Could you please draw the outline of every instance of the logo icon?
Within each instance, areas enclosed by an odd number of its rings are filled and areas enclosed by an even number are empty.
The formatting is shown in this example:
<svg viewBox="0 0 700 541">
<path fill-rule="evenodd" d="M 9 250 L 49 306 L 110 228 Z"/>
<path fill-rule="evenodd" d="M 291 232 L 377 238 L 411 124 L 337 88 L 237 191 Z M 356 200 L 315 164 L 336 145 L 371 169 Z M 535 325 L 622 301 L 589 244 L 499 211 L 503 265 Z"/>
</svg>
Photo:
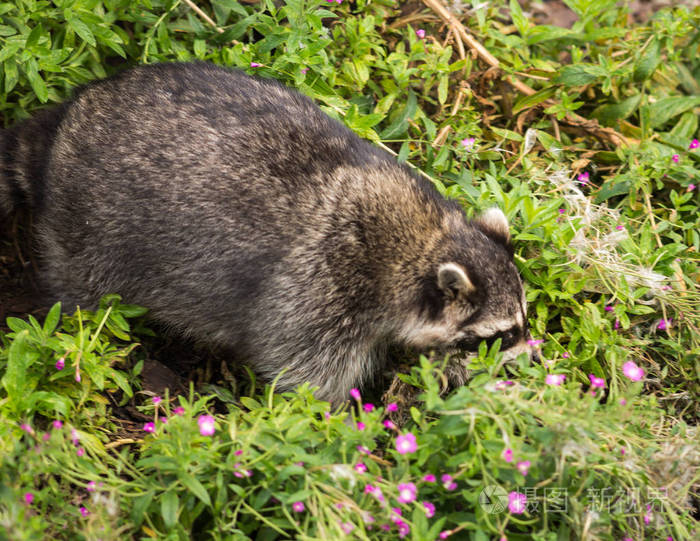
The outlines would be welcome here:
<svg viewBox="0 0 700 541">
<path fill-rule="evenodd" d="M 488 485 L 480 492 L 478 500 L 479 504 L 484 511 L 489 514 L 495 514 L 503 512 L 506 510 L 508 503 L 508 496 L 505 490 L 500 485 Z"/>
</svg>

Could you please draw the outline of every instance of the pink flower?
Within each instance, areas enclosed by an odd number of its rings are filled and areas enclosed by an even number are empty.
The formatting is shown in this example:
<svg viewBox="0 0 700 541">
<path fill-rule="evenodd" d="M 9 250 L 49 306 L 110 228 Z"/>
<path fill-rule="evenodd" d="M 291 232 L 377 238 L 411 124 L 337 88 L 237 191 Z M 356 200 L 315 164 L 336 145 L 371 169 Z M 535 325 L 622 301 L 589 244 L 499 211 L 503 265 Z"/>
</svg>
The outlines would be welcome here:
<svg viewBox="0 0 700 541">
<path fill-rule="evenodd" d="M 616 330 L 620 328 L 620 324 L 619 319 L 616 319 L 613 326 L 615 330 Z"/>
<path fill-rule="evenodd" d="M 299 501 L 292 503 L 292 509 L 296 512 L 302 512 L 305 510 L 305 506 L 303 502 Z"/>
<path fill-rule="evenodd" d="M 80 447 L 79 446 L 76 452 L 76 453 L 78 457 L 82 457 L 85 453 L 85 452 L 84 448 Z"/>
<path fill-rule="evenodd" d="M 365 454 L 370 454 L 370 451 L 368 447 L 361 445 L 359 445 L 356 447 L 359 452 Z"/>
<path fill-rule="evenodd" d="M 558 386 L 564 383 L 566 375 L 562 374 L 548 374 L 545 378 L 545 383 L 548 385 Z"/>
<path fill-rule="evenodd" d="M 528 474 L 531 463 L 530 461 L 522 461 L 518 462 L 516 467 L 521 474 L 525 476 Z"/>
<path fill-rule="evenodd" d="M 626 451 L 624 447 L 621 447 L 620 450 L 621 455 L 624 456 L 626 453 Z"/>
<path fill-rule="evenodd" d="M 396 403 L 389 403 L 386 407 L 386 411 L 391 412 L 396 412 L 398 409 L 398 407 Z"/>
<path fill-rule="evenodd" d="M 303 74 L 306 74 L 307 73 L 309 68 L 303 68 L 299 71 Z"/>
<path fill-rule="evenodd" d="M 367 470 L 367 468 L 365 464 L 360 462 L 354 466 L 355 471 L 356 471 L 359 473 L 365 473 Z"/>
<path fill-rule="evenodd" d="M 58 420 L 54 420 L 52 423 L 53 428 L 56 429 L 61 429 L 63 425 L 62 421 Z"/>
<path fill-rule="evenodd" d="M 689 192 L 693 191 L 696 187 L 696 185 L 691 183 L 687 187 L 687 191 Z"/>
<path fill-rule="evenodd" d="M 667 320 L 665 319 L 661 319 L 656 327 L 660 330 L 667 330 L 667 328 L 671 325 L 672 321 L 671 319 Z"/>
<path fill-rule="evenodd" d="M 444 474 L 441 476 L 441 480 L 443 484 L 443 486 L 446 490 L 451 491 L 455 490 L 457 487 L 457 485 L 453 480 L 452 476 L 448 474 Z"/>
<path fill-rule="evenodd" d="M 176 407 L 172 410 L 172 412 L 173 414 L 178 415 L 183 415 L 185 410 L 184 411 L 184 407 L 180 406 Z"/>
<path fill-rule="evenodd" d="M 27 505 L 31 505 L 34 499 L 34 497 L 33 493 L 29 492 L 28 492 L 24 494 L 24 501 Z"/>
<path fill-rule="evenodd" d="M 542 339 L 529 339 L 528 341 L 527 339 L 527 344 L 533 347 L 537 346 L 543 343 L 545 341 Z"/>
<path fill-rule="evenodd" d="M 380 503 L 384 503 L 385 499 L 381 490 L 381 489 L 370 484 L 365 486 L 364 492 L 367 494 L 370 494 L 376 498 Z"/>
<path fill-rule="evenodd" d="M 507 448 L 503 451 L 502 456 L 502 458 L 508 463 L 512 462 L 513 458 L 513 453 L 512 449 L 508 448 Z"/>
<path fill-rule="evenodd" d="M 95 481 L 91 481 L 87 484 L 86 489 L 89 492 L 93 492 L 95 489 L 96 485 Z"/>
<path fill-rule="evenodd" d="M 350 391 L 350 396 L 354 399 L 358 401 L 361 399 L 361 395 L 359 389 L 355 388 L 352 388 Z"/>
<path fill-rule="evenodd" d="M 357 422 L 356 426 L 357 430 L 361 431 L 365 429 L 366 427 L 365 423 L 361 422 Z"/>
<path fill-rule="evenodd" d="M 426 33 L 424 29 L 417 29 L 416 32 L 417 37 L 420 39 L 426 38 L 425 37 Z"/>
<path fill-rule="evenodd" d="M 431 483 L 436 481 L 436 479 L 435 475 L 431 474 L 427 474 L 423 476 L 422 480 L 425 482 L 429 482 Z"/>
<path fill-rule="evenodd" d="M 508 498 L 509 503 L 508 504 L 509 511 L 513 514 L 521 514 L 525 512 L 527 504 L 527 499 L 526 495 L 518 492 L 513 491 L 509 493 Z"/>
<path fill-rule="evenodd" d="M 560 208 L 558 209 L 559 213 L 560 214 L 565 214 L 566 210 L 564 208 Z"/>
<path fill-rule="evenodd" d="M 672 161 L 675 163 L 678 163 L 680 160 L 680 156 L 678 154 L 674 154 L 672 157 Z"/>
<path fill-rule="evenodd" d="M 699 139 L 693 139 L 690 144 L 688 148 L 689 150 L 693 150 L 699 147 L 700 147 L 700 141 L 697 140 Z"/>
<path fill-rule="evenodd" d="M 213 416 L 207 415 L 201 415 L 198 419 L 199 430 L 201 435 L 206 436 L 210 436 L 214 434 L 215 430 L 215 420 Z"/>
<path fill-rule="evenodd" d="M 89 515 L 89 511 L 84 507 L 82 505 L 79 509 L 79 511 L 83 517 L 85 517 Z"/>
<path fill-rule="evenodd" d="M 629 362 L 624 363 L 622 367 L 623 374 L 633 382 L 639 381 L 644 378 L 645 373 L 643 369 L 638 366 L 632 361 L 627 361 Z"/>
<path fill-rule="evenodd" d="M 159 396 L 155 396 L 151 398 L 154 405 L 158 405 L 162 400 L 163 399 Z"/>
<path fill-rule="evenodd" d="M 435 514 L 435 505 L 430 502 L 424 501 L 422 503 L 424 507 L 427 518 L 432 518 Z"/>
<path fill-rule="evenodd" d="M 347 522 L 340 522 L 341 529 L 342 529 L 345 534 L 349 534 L 353 531 L 354 527 L 353 523 Z"/>
<path fill-rule="evenodd" d="M 65 357 L 61 357 L 56 361 L 55 366 L 56 370 L 62 370 L 65 366 Z"/>
<path fill-rule="evenodd" d="M 609 305 L 606 305 L 604 309 L 605 309 L 606 312 L 610 312 L 614 310 L 613 306 Z"/>
<path fill-rule="evenodd" d="M 472 150 L 475 142 L 475 138 L 471 137 L 461 140 L 462 147 L 463 146 L 466 150 L 470 151 Z"/>
<path fill-rule="evenodd" d="M 562 358 L 566 358 L 565 359 L 570 357 L 569 353 L 568 352 L 564 352 L 563 354 L 562 352 Z"/>
<path fill-rule="evenodd" d="M 417 489 L 415 483 L 404 483 L 397 486 L 399 494 L 397 500 L 401 503 L 410 503 L 416 499 Z"/>
<path fill-rule="evenodd" d="M 396 427 L 396 425 L 390 420 L 387 419 L 383 421 L 383 426 L 388 429 L 395 429 Z"/>
<path fill-rule="evenodd" d="M 397 452 L 400 454 L 414 453 L 417 449 L 417 444 L 415 436 L 409 432 L 404 435 L 397 436 L 395 444 Z"/>
<path fill-rule="evenodd" d="M 582 172 L 584 173 L 580 173 L 577 177 L 577 180 L 582 184 L 587 184 L 589 180 L 589 172 Z"/>
<path fill-rule="evenodd" d="M 602 378 L 597 377 L 593 374 L 589 374 L 589 378 L 592 388 L 605 388 L 605 380 Z"/>
<path fill-rule="evenodd" d="M 403 538 L 407 536 L 410 532 L 410 526 L 406 523 L 402 521 L 398 521 L 397 524 L 399 538 Z"/>
<path fill-rule="evenodd" d="M 255 62 L 251 62 L 250 65 L 251 68 L 260 67 L 262 66 L 262 64 Z"/>
<path fill-rule="evenodd" d="M 79 367 L 76 367 L 75 380 L 77 382 L 81 382 L 81 376 L 80 372 Z"/>
<path fill-rule="evenodd" d="M 155 431 L 155 426 L 154 422 L 148 422 L 143 426 L 143 430 L 149 433 L 154 433 Z"/>
<path fill-rule="evenodd" d="M 241 456 L 243 454 L 243 450 L 239 449 L 234 452 L 234 456 Z"/>
<path fill-rule="evenodd" d="M 619 401 L 619 404 L 624 406 L 625 404 L 626 406 L 627 402 L 625 398 L 621 398 Z"/>
<path fill-rule="evenodd" d="M 439 539 L 443 540 L 448 538 L 452 533 L 452 531 L 450 530 L 445 530 L 439 533 Z"/>
<path fill-rule="evenodd" d="M 375 406 L 371 403 L 367 403 L 363 405 L 363 409 L 365 412 L 369 412 L 373 411 Z"/>
<path fill-rule="evenodd" d="M 21 423 L 20 426 L 21 430 L 22 430 L 29 434 L 33 435 L 34 433 L 34 431 L 31 426 L 25 423 Z"/>
<path fill-rule="evenodd" d="M 615 229 L 619 231 L 624 230 L 624 226 L 622 225 L 617 225 Z"/>
<path fill-rule="evenodd" d="M 74 429 L 71 429 L 71 440 L 74 445 L 78 445 L 80 437 L 76 429 L 72 428 Z"/>
<path fill-rule="evenodd" d="M 510 380 L 497 380 L 494 385 L 494 389 L 497 390 L 503 390 L 510 386 L 514 385 L 514 382 Z"/>
</svg>

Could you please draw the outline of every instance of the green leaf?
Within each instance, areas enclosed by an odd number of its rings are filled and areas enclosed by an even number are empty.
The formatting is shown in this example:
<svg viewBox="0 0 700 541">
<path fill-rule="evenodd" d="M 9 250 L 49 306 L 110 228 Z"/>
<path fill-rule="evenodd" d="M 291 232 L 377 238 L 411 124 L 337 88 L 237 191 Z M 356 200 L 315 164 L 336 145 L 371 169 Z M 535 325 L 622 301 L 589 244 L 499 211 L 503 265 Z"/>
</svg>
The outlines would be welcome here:
<svg viewBox="0 0 700 541">
<path fill-rule="evenodd" d="M 207 506 L 211 507 L 211 502 L 210 497 L 208 493 L 202 484 L 194 477 L 186 473 L 180 473 L 179 478 L 183 485 L 202 501 Z"/>
<path fill-rule="evenodd" d="M 641 82 L 649 78 L 657 68 L 661 60 L 660 49 L 660 42 L 655 38 L 640 56 L 635 64 L 633 77 L 635 82 Z"/>
<path fill-rule="evenodd" d="M 636 94 L 618 103 L 603 105 L 594 110 L 592 114 L 597 119 L 603 124 L 607 126 L 613 125 L 618 120 L 627 118 L 636 110 L 641 100 L 641 94 Z"/>
<path fill-rule="evenodd" d="M 25 43 L 25 48 L 28 49 L 36 45 L 38 42 L 43 32 L 43 29 L 41 23 L 39 23 L 32 29 Z"/>
<path fill-rule="evenodd" d="M 685 112 L 671 130 L 669 135 L 682 139 L 689 139 L 696 133 L 698 126 L 698 116 L 690 112 Z"/>
<path fill-rule="evenodd" d="M 161 498 L 161 513 L 165 526 L 169 529 L 174 527 L 177 521 L 178 510 L 179 506 L 179 500 L 176 491 L 172 490 L 165 493 Z"/>
<path fill-rule="evenodd" d="M 582 86 L 594 82 L 601 74 L 599 73 L 600 67 L 595 65 L 582 63 L 578 64 L 565 66 L 561 69 L 560 75 L 555 78 L 554 83 L 557 84 L 562 84 L 568 87 Z"/>
<path fill-rule="evenodd" d="M 4 62 L 4 73 L 5 77 L 4 86 L 5 93 L 9 93 L 16 85 L 19 79 L 18 67 L 15 58 L 11 58 Z"/>
<path fill-rule="evenodd" d="M 54 304 L 47 315 L 43 326 L 43 330 L 47 335 L 51 335 L 56 328 L 58 324 L 61 314 L 61 303 L 59 302 Z"/>
<path fill-rule="evenodd" d="M 594 201 L 597 205 L 615 196 L 628 194 L 632 183 L 628 180 L 618 182 L 614 182 L 615 178 L 607 181 L 601 186 L 600 190 L 596 193 Z"/>
<path fill-rule="evenodd" d="M 1 382 L 7 393 L 10 400 L 13 404 L 17 414 L 21 414 L 25 408 L 25 404 L 29 394 L 36 384 L 28 375 L 28 368 L 38 356 L 37 352 L 31 350 L 27 339 L 29 335 L 29 330 L 24 330 L 15 337 L 9 348 L 8 354 L 7 367 Z"/>
<path fill-rule="evenodd" d="M 512 114 L 517 114 L 524 110 L 532 107 L 546 100 L 554 94 L 556 89 L 552 87 L 548 87 L 529 96 L 526 96 L 518 100 L 513 107 Z"/>
<path fill-rule="evenodd" d="M 43 104 L 48 100 L 48 90 L 46 84 L 38 72 L 36 61 L 34 58 L 30 58 L 25 65 L 25 73 L 37 97 Z"/>
<path fill-rule="evenodd" d="M 94 47 L 96 46 L 96 43 L 94 35 L 88 26 L 81 20 L 75 17 L 74 17 L 67 20 L 68 24 L 75 32 L 79 36 L 86 42 L 90 45 Z"/>
<path fill-rule="evenodd" d="M 683 113 L 688 110 L 700 105 L 700 96 L 694 96 L 692 97 L 676 97 L 662 98 L 649 105 L 649 118 L 650 128 L 654 128 L 662 125 L 674 117 Z"/>
<path fill-rule="evenodd" d="M 409 90 L 406 104 L 402 111 L 390 126 L 383 130 L 380 135 L 383 140 L 394 138 L 406 132 L 408 128 L 408 121 L 414 117 L 417 109 L 417 99 L 415 94 Z"/>
<path fill-rule="evenodd" d="M 150 505 L 153 499 L 154 495 L 154 491 L 149 491 L 135 498 L 131 511 L 131 519 L 136 526 L 140 525 L 143 520 L 144 515 L 146 510 Z"/>
</svg>

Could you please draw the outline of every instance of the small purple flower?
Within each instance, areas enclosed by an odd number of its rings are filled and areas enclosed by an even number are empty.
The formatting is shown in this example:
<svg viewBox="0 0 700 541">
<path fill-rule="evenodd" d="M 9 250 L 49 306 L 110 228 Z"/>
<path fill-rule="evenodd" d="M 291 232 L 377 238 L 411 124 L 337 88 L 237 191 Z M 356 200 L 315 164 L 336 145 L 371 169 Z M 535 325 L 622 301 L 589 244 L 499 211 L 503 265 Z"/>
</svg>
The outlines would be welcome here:
<svg viewBox="0 0 700 541">
<path fill-rule="evenodd" d="M 250 65 L 251 68 L 255 68 L 260 67 L 263 65 L 257 62 L 251 62 Z"/>
<path fill-rule="evenodd" d="M 526 495 L 518 492 L 513 491 L 509 493 L 508 498 L 509 503 L 508 504 L 509 511 L 513 514 L 521 514 L 525 512 L 527 504 L 527 499 Z"/>
<path fill-rule="evenodd" d="M 620 328 L 620 323 L 619 319 L 616 319 L 613 326 L 614 329 L 617 330 Z"/>
<path fill-rule="evenodd" d="M 623 406 L 624 406 L 628 403 L 627 402 L 625 398 L 623 398 L 619 400 L 619 404 Z"/>
<path fill-rule="evenodd" d="M 387 419 L 383 421 L 383 426 L 388 429 L 395 429 L 396 427 L 396 426 L 391 420 Z"/>
<path fill-rule="evenodd" d="M 361 422 L 357 422 L 356 426 L 357 430 L 361 431 L 365 430 L 366 426 L 365 423 Z"/>
<path fill-rule="evenodd" d="M 405 434 L 397 437 L 395 443 L 396 449 L 399 454 L 403 454 L 412 453 L 417 450 L 417 444 L 415 436 L 412 433 L 408 432 Z"/>
<path fill-rule="evenodd" d="M 353 523 L 347 522 L 340 522 L 340 526 L 343 531 L 346 535 L 348 535 L 353 531 L 354 527 Z"/>
<path fill-rule="evenodd" d="M 87 483 L 86 489 L 88 492 L 92 492 L 95 490 L 96 486 L 96 485 L 95 481 L 91 481 Z"/>
<path fill-rule="evenodd" d="M 151 398 L 154 405 L 158 405 L 162 400 L 163 399 L 159 396 L 155 396 Z"/>
<path fill-rule="evenodd" d="M 629 379 L 634 382 L 640 381 L 644 377 L 645 373 L 644 370 L 637 365 L 633 361 L 629 361 L 624 363 L 622 367 L 623 374 Z"/>
<path fill-rule="evenodd" d="M 565 382 L 566 375 L 562 374 L 548 374 L 545 378 L 545 383 L 548 385 L 559 386 Z"/>
<path fill-rule="evenodd" d="M 241 456 L 243 454 L 243 450 L 239 449 L 234 452 L 234 456 Z"/>
<path fill-rule="evenodd" d="M 696 186 L 697 185 L 690 183 L 687 187 L 687 191 L 690 192 L 694 190 L 695 190 Z"/>
<path fill-rule="evenodd" d="M 430 502 L 424 501 L 423 503 L 422 501 L 427 518 L 432 518 L 435 514 L 435 509 L 436 511 L 435 505 Z"/>
<path fill-rule="evenodd" d="M 28 492 L 24 494 L 24 501 L 27 505 L 31 505 L 34 499 L 34 497 L 33 493 L 29 492 Z"/>
<path fill-rule="evenodd" d="M 544 342 L 544 340 L 540 339 L 529 339 L 528 341 L 527 339 L 527 344 L 533 347 L 534 347 L 538 346 Z"/>
<path fill-rule="evenodd" d="M 563 354 L 562 352 L 562 358 L 565 358 L 566 359 L 570 357 L 569 353 L 568 352 L 564 352 Z"/>
<path fill-rule="evenodd" d="M 531 462 L 526 460 L 527 461 L 522 461 L 518 462 L 516 467 L 521 474 L 525 476 L 528 474 L 530 466 L 531 466 Z"/>
<path fill-rule="evenodd" d="M 462 140 L 461 139 L 461 144 L 466 150 L 470 151 L 473 149 L 475 142 L 475 138 L 471 137 L 470 137 Z"/>
<path fill-rule="evenodd" d="M 624 230 L 624 226 L 622 225 L 617 225 L 615 229 L 619 231 Z"/>
<path fill-rule="evenodd" d="M 358 401 L 361 399 L 361 394 L 358 388 L 352 388 L 350 391 L 350 396 L 354 399 Z"/>
<path fill-rule="evenodd" d="M 422 479 L 424 482 L 428 482 L 431 483 L 436 482 L 436 478 L 435 475 L 431 474 L 425 474 Z"/>
<path fill-rule="evenodd" d="M 439 539 L 443 540 L 446 539 L 452 535 L 452 531 L 450 530 L 445 530 L 439 533 Z"/>
<path fill-rule="evenodd" d="M 672 157 L 672 161 L 675 163 L 678 163 L 680 160 L 680 156 L 678 154 L 674 154 Z"/>
<path fill-rule="evenodd" d="M 514 384 L 514 382 L 510 380 L 499 380 L 494 383 L 494 389 L 499 391 L 504 390 L 509 386 L 515 385 Z"/>
<path fill-rule="evenodd" d="M 77 451 L 76 452 L 77 456 L 80 457 L 84 456 L 85 452 L 85 451 L 83 447 L 78 447 Z"/>
<path fill-rule="evenodd" d="M 355 471 L 362 474 L 362 473 L 366 473 L 367 469 L 366 465 L 364 463 L 360 462 L 361 463 L 357 463 L 354 467 Z"/>
<path fill-rule="evenodd" d="M 397 486 L 399 494 L 397 500 L 401 503 L 410 503 L 416 499 L 417 489 L 415 483 L 404 483 Z"/>
<path fill-rule="evenodd" d="M 65 366 L 65 357 L 61 357 L 56 361 L 55 366 L 56 370 L 63 370 L 63 369 Z"/>
<path fill-rule="evenodd" d="M 613 306 L 609 305 L 606 305 L 604 309 L 605 309 L 606 312 L 610 312 L 614 310 Z"/>
<path fill-rule="evenodd" d="M 22 430 L 31 435 L 35 434 L 34 433 L 34 431 L 31 426 L 25 423 L 21 423 L 20 426 L 21 430 Z"/>
<path fill-rule="evenodd" d="M 425 30 L 423 29 L 417 29 L 415 32 L 418 38 L 420 39 L 424 39 L 426 34 Z"/>
<path fill-rule="evenodd" d="M 589 172 L 582 172 L 584 173 L 580 173 L 577 177 L 577 180 L 582 184 L 584 185 L 588 183 L 590 177 Z"/>
<path fill-rule="evenodd" d="M 79 509 L 80 514 L 84 517 L 88 516 L 89 515 L 89 511 L 83 506 L 82 505 Z"/>
<path fill-rule="evenodd" d="M 672 321 L 672 320 L 661 319 L 656 327 L 660 330 L 667 330 L 667 328 L 671 325 Z"/>
<path fill-rule="evenodd" d="M 398 533 L 399 538 L 403 538 L 407 536 L 410 532 L 410 526 L 406 523 L 402 521 L 398 521 L 397 523 Z"/>
<path fill-rule="evenodd" d="M 309 68 L 302 68 L 300 71 L 301 73 L 305 75 L 308 71 Z"/>
<path fill-rule="evenodd" d="M 398 409 L 398 407 L 396 403 L 390 403 L 386 406 L 386 410 L 389 412 L 396 412 Z"/>
<path fill-rule="evenodd" d="M 292 504 L 292 508 L 294 511 L 299 513 L 304 511 L 305 509 L 305 505 L 302 501 L 297 501 Z"/>
<path fill-rule="evenodd" d="M 693 150 L 699 147 L 700 147 L 700 141 L 696 138 L 692 140 L 688 148 L 689 150 Z"/>
<path fill-rule="evenodd" d="M 202 415 L 198 417 L 198 422 L 200 434 L 204 436 L 212 436 L 215 432 L 215 420 L 213 416 L 207 415 Z"/>
<path fill-rule="evenodd" d="M 154 422 L 149 422 L 144 424 L 143 429 L 146 432 L 150 433 L 154 433 L 155 431 L 155 426 Z"/>
<path fill-rule="evenodd" d="M 560 215 L 563 214 L 565 214 L 566 210 L 563 208 L 559 208 L 558 210 Z"/>
<path fill-rule="evenodd" d="M 502 456 L 502 458 L 508 463 L 512 462 L 513 458 L 513 453 L 512 449 L 508 448 L 507 448 L 503 451 Z"/>
<path fill-rule="evenodd" d="M 605 388 L 605 380 L 602 378 L 597 377 L 593 374 L 589 374 L 589 378 L 591 385 L 592 388 Z"/>
<path fill-rule="evenodd" d="M 367 403 L 363 405 L 363 409 L 365 412 L 369 412 L 373 411 L 375 406 L 371 403 Z"/>
<path fill-rule="evenodd" d="M 58 420 L 54 420 L 52 423 L 53 428 L 56 429 L 61 429 L 63 425 L 62 421 Z"/>
<path fill-rule="evenodd" d="M 359 452 L 365 454 L 370 454 L 370 449 L 363 445 L 359 445 L 356 447 Z"/>
<path fill-rule="evenodd" d="M 184 411 L 184 407 L 180 406 L 176 407 L 172 410 L 172 412 L 173 414 L 178 415 L 183 415 L 185 410 Z"/>
</svg>

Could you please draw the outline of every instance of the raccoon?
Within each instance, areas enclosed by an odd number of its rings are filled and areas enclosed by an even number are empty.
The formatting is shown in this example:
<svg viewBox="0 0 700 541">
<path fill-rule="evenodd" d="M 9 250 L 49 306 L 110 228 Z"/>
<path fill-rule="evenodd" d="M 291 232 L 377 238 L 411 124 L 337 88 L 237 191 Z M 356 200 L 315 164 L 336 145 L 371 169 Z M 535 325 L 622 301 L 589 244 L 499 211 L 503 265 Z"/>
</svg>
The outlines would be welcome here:
<svg viewBox="0 0 700 541">
<path fill-rule="evenodd" d="M 0 133 L 0 210 L 31 208 L 45 287 L 66 306 L 92 307 L 105 293 L 119 293 L 126 301 L 149 307 L 151 318 L 200 342 L 229 349 L 268 381 L 278 377 L 278 389 L 289 390 L 306 381 L 317 388 L 316 396 L 337 405 L 346 400 L 350 389 L 370 380 L 382 368 L 390 344 L 440 352 L 475 351 L 481 341 L 501 340 L 507 358 L 531 352 L 523 287 L 509 247 L 509 225 L 502 211 L 492 208 L 470 222 L 459 205 L 442 197 L 431 183 L 325 114 L 312 100 L 276 82 L 205 63 L 170 63 L 136 67 L 78 89 L 71 100 Z"/>
</svg>

